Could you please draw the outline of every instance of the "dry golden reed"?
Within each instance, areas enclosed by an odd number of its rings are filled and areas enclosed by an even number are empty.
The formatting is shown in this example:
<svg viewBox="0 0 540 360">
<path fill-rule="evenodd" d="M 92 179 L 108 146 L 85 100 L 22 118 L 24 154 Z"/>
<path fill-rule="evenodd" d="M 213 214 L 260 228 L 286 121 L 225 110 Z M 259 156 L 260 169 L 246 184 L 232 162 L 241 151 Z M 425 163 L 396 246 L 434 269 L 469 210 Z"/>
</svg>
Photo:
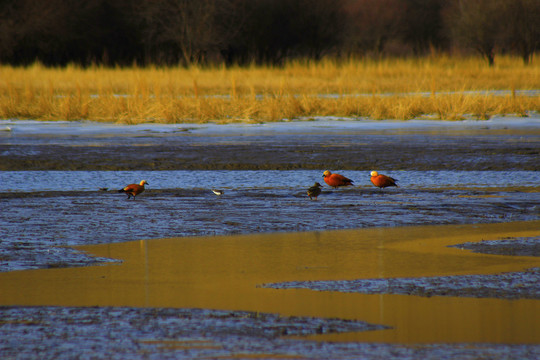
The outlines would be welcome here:
<svg viewBox="0 0 540 360">
<path fill-rule="evenodd" d="M 39 64 L 26 67 L 0 66 L 0 119 L 72 120 L 82 119 L 133 124 L 147 122 L 175 123 L 194 122 L 258 122 L 326 116 L 349 117 L 367 117 L 373 119 L 411 119 L 425 116 L 450 120 L 471 117 L 486 119 L 496 114 L 513 114 L 524 115 L 529 111 L 540 111 L 540 96 L 520 92 L 540 89 L 540 66 L 537 60 L 525 67 L 520 58 L 500 57 L 496 66 L 490 67 L 480 58 L 445 57 L 441 56 L 418 59 L 351 60 L 346 61 L 326 60 L 320 62 L 294 61 L 280 67 L 251 66 L 247 67 L 146 67 L 113 68 L 68 66 L 63 68 L 47 68 Z"/>
</svg>

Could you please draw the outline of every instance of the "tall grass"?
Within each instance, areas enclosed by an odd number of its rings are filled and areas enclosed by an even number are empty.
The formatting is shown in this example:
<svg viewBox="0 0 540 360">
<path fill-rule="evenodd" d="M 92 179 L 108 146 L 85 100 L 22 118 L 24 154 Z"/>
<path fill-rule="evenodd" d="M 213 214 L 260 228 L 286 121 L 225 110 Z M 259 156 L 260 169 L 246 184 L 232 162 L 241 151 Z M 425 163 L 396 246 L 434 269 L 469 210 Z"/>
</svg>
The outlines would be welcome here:
<svg viewBox="0 0 540 360">
<path fill-rule="evenodd" d="M 27 67 L 0 66 L 0 118 L 52 120 L 66 120 L 87 119 L 101 121 L 127 123 L 156 122 L 170 123 L 193 122 L 231 122 L 235 121 L 254 122 L 321 116 L 368 117 L 374 119 L 410 119 L 427 115 L 442 119 L 460 119 L 468 115 L 484 119 L 496 114 L 524 114 L 528 111 L 540 111 L 540 96 L 523 95 L 515 90 L 540 89 L 540 67 L 537 61 L 525 67 L 519 58 L 501 57 L 495 67 L 487 67 L 482 59 L 437 56 L 420 59 L 349 60 L 345 61 L 326 60 L 321 62 L 295 61 L 280 67 L 181 67 L 115 68 L 70 66 L 62 68 L 47 68 L 37 64 Z M 492 92 L 497 90 L 507 91 L 503 95 Z"/>
</svg>

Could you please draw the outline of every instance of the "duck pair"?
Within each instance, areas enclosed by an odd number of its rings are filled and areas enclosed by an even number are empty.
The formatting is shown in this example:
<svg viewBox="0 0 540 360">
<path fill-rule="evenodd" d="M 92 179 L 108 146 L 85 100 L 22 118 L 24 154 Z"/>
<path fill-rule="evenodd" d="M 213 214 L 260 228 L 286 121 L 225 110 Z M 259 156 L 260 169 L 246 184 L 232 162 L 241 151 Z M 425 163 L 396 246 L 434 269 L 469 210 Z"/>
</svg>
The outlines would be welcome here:
<svg viewBox="0 0 540 360">
<path fill-rule="evenodd" d="M 341 186 L 346 186 L 353 185 L 353 181 L 350 179 L 340 174 L 334 174 L 327 170 L 323 173 L 323 177 L 326 184 L 332 187 L 337 188 Z M 381 188 L 392 186 L 398 186 L 396 183 L 397 180 L 388 176 L 382 174 L 378 174 L 377 171 L 373 171 L 370 173 L 371 177 L 370 179 L 374 186 Z M 321 192 L 321 186 L 317 181 L 313 186 L 308 189 L 307 193 L 311 200 L 316 199 Z"/>
</svg>

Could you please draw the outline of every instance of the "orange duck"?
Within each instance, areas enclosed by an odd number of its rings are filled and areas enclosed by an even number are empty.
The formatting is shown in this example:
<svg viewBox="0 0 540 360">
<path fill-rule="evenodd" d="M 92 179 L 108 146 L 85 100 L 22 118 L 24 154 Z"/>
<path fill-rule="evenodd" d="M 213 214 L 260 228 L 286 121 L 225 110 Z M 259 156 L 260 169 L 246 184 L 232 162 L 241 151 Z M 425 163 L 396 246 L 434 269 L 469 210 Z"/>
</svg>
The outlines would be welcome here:
<svg viewBox="0 0 540 360">
<path fill-rule="evenodd" d="M 336 188 L 342 186 L 344 186 L 353 185 L 353 181 L 340 174 L 334 174 L 327 170 L 323 172 L 323 176 L 325 183 L 330 186 Z"/>
<path fill-rule="evenodd" d="M 144 184 L 148 185 L 148 184 L 146 180 L 142 180 L 139 184 L 132 184 L 128 185 L 122 189 L 118 190 L 119 193 L 124 192 L 128 195 L 127 199 L 128 199 L 132 196 L 134 200 L 136 196 L 140 194 L 145 191 Z"/>
<path fill-rule="evenodd" d="M 379 175 L 377 171 L 372 171 L 370 175 L 372 175 L 370 179 L 373 184 L 381 189 L 385 187 L 395 186 L 397 187 L 396 181 L 398 181 L 398 180 L 388 176 L 380 174 Z"/>
</svg>

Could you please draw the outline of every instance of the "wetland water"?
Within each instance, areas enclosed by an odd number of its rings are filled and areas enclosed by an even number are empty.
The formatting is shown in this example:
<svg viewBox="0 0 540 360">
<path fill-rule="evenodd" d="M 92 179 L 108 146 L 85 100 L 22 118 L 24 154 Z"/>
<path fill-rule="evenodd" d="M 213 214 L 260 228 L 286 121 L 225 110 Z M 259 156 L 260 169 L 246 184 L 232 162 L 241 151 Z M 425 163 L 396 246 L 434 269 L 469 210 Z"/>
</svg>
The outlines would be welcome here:
<svg viewBox="0 0 540 360">
<path fill-rule="evenodd" d="M 66 305 L 69 316 L 58 307 L 2 308 L 0 354 L 28 354 L 45 341 L 53 349 L 62 335 L 79 331 L 93 334 L 89 339 L 74 337 L 66 356 L 76 356 L 94 341 L 109 343 L 106 356 L 121 358 L 127 347 L 112 348 L 114 334 L 93 333 L 101 326 L 113 326 L 136 347 L 164 356 L 179 357 L 179 346 L 198 353 L 185 356 L 237 356 L 243 352 L 281 356 L 294 354 L 312 358 L 327 358 L 331 355 L 400 358 L 421 352 L 444 358 L 469 352 L 470 358 L 495 353 L 534 358 L 540 353 L 538 279 L 539 262 L 533 245 L 540 236 L 540 119 L 497 119 L 485 122 L 400 122 L 322 121 L 260 125 L 155 125 L 136 127 L 79 123 L 4 122 L 8 130 L 0 132 L 0 239 L 0 305 Z M 528 248 L 522 256 L 494 255 L 466 250 L 459 244 L 505 238 Z M 400 292 L 386 282 L 387 291 L 362 294 L 355 284 L 338 282 L 383 279 L 432 279 L 429 291 L 418 291 L 419 280 Z M 356 186 L 335 190 L 325 186 L 318 201 L 309 201 L 304 191 L 316 181 L 321 182 L 325 168 L 352 177 Z M 466 275 L 476 275 L 474 288 L 489 288 L 485 280 L 504 272 L 512 275 L 502 294 L 488 291 L 479 295 L 459 285 Z M 399 179 L 399 187 L 380 191 L 369 184 L 369 170 L 377 170 Z M 145 178 L 151 186 L 133 202 L 115 190 Z M 194 331 L 163 333 L 164 323 L 191 318 Z M 355 341 L 349 346 L 325 342 L 326 350 L 313 353 L 305 335 L 317 340 Z M 507 347 L 495 345 L 464 350 L 458 343 L 500 343 Z M 456 344 L 427 349 L 396 344 Z M 275 330 L 270 343 L 254 329 Z M 142 319 L 157 326 L 153 331 L 133 325 Z M 219 349 L 196 349 L 199 341 L 209 341 Z M 22 342 L 15 341 L 38 323 L 36 330 Z M 211 312 L 177 312 L 190 308 L 204 308 Z M 209 189 L 222 188 L 226 193 L 218 198 Z M 133 307 L 161 308 L 151 314 Z M 279 335 L 303 336 L 303 340 L 282 339 Z M 345 323 L 328 323 L 327 318 L 341 318 Z M 115 320 L 120 313 L 131 325 Z M 73 268 L 98 262 L 111 264 Z M 248 324 L 238 325 L 236 319 L 245 319 Z M 449 275 L 453 286 L 443 285 Z M 395 344 L 375 347 L 380 341 Z M 225 320 L 220 332 L 217 319 Z M 75 313 L 84 319 L 72 322 Z"/>
<path fill-rule="evenodd" d="M 539 314 L 540 304 L 538 300 L 523 299 L 519 300 L 435 297 L 425 298 L 392 294 L 380 295 L 287 289 L 281 290 L 261 286 L 265 284 L 295 280 L 338 280 L 364 278 L 389 278 L 494 273 L 540 267 L 540 258 L 484 255 L 447 247 L 458 243 L 512 237 L 540 237 L 540 220 L 535 222 L 453 226 L 435 226 L 296 233 L 279 233 L 218 237 L 193 237 L 145 240 L 124 243 L 85 246 L 80 249 L 99 256 L 123 259 L 122 264 L 50 270 L 27 271 L 1 274 L 3 305 L 116 306 L 198 308 L 250 311 L 300 317 L 335 318 L 366 321 L 391 327 L 389 329 L 341 335 L 328 335 L 329 339 L 344 340 L 409 343 L 469 342 L 520 343 L 537 343 L 540 339 L 540 324 L 534 314 Z"/>
<path fill-rule="evenodd" d="M 253 170 L 239 171 L 216 170 L 194 171 L 179 170 L 175 171 L 106 172 L 100 171 L 23 171 L 3 172 L 0 187 L 0 198 L 3 206 L 0 251 L 3 256 L 0 265 L 2 271 L 47 267 L 61 267 L 96 262 L 66 246 L 179 236 L 243 234 L 247 233 L 304 231 L 431 224 L 454 224 L 537 220 L 540 212 L 540 171 L 428 171 L 395 171 L 388 174 L 399 179 L 400 187 L 381 190 L 369 185 L 369 171 L 347 171 L 343 173 L 355 180 L 356 186 L 335 190 L 326 186 L 317 201 L 309 201 L 305 190 L 316 181 L 322 182 L 322 172 L 313 170 L 261 171 Z M 125 194 L 118 194 L 117 189 L 142 179 L 149 181 L 148 189 L 134 201 L 127 201 Z M 218 197 L 209 190 L 215 187 L 225 190 L 224 195 Z M 111 190 L 100 191 L 103 186 Z"/>
</svg>

